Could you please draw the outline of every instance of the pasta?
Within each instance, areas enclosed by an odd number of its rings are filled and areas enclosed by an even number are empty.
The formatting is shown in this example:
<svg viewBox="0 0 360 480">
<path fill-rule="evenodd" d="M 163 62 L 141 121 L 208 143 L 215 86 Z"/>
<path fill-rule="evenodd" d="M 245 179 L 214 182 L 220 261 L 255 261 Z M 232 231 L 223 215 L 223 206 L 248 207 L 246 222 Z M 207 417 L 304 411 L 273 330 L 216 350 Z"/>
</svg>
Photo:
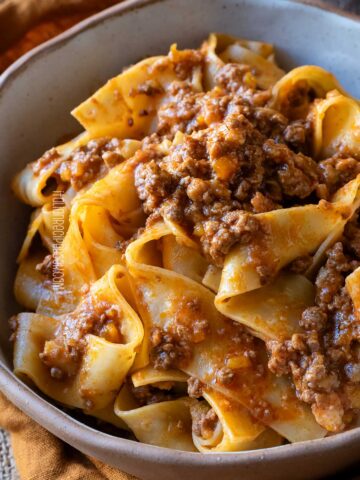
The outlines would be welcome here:
<svg viewBox="0 0 360 480">
<path fill-rule="evenodd" d="M 273 45 L 213 33 L 197 50 L 180 50 L 173 44 L 168 55 L 144 59 L 108 82 L 72 112 L 85 131 L 67 144 L 52 148 L 16 175 L 12 188 L 20 200 L 34 208 L 19 257 L 14 290 L 16 299 L 27 311 L 11 318 L 15 373 L 61 405 L 77 409 L 134 436 L 140 442 L 192 452 L 210 453 L 233 452 L 278 446 L 288 442 L 312 440 L 356 426 L 360 399 L 360 222 L 360 103 L 346 92 L 331 73 L 317 66 L 302 66 L 285 73 L 276 63 Z"/>
</svg>

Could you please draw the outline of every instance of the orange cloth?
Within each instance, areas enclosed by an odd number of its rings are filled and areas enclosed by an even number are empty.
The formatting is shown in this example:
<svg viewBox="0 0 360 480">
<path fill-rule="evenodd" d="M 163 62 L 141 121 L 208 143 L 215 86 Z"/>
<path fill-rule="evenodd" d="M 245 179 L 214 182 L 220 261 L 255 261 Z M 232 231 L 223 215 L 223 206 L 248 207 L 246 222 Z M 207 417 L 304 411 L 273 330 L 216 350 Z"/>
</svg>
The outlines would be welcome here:
<svg viewBox="0 0 360 480">
<path fill-rule="evenodd" d="M 4 70 L 19 57 L 36 46 L 62 32 L 88 16 L 109 6 L 119 2 L 122 0 L 0 0 L 0 73 Z"/>
<path fill-rule="evenodd" d="M 0 50 L 7 48 L 18 38 L 31 27 L 41 20 L 47 17 L 62 14 L 67 14 L 82 13 L 98 11 L 110 5 L 120 2 L 122 0 L 1 0 L 0 5 Z"/>
<path fill-rule="evenodd" d="M 10 434 L 14 457 L 21 480 L 136 480 L 135 477 L 106 465 L 95 459 L 84 455 L 55 437 L 28 417 L 7 400 L 4 395 L 0 392 L 0 428 L 7 430 Z"/>
</svg>

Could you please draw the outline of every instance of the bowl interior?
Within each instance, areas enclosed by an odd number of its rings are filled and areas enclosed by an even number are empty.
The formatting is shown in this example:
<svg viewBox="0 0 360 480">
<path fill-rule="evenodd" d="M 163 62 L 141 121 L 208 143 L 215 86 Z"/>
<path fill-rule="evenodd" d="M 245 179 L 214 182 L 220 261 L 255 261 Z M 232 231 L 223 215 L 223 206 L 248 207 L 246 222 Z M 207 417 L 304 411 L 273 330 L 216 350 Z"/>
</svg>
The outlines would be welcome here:
<svg viewBox="0 0 360 480">
<path fill-rule="evenodd" d="M 11 366 L 11 352 L 7 322 L 8 316 L 20 310 L 13 300 L 12 287 L 16 268 L 15 260 L 24 236 L 31 209 L 19 205 L 10 191 L 10 181 L 14 174 L 28 162 L 34 160 L 48 148 L 60 142 L 63 137 L 80 132 L 79 127 L 69 114 L 70 110 L 86 98 L 108 79 L 120 72 L 122 68 L 146 56 L 166 52 L 171 43 L 177 42 L 180 47 L 197 46 L 212 31 L 224 32 L 246 38 L 274 43 L 280 65 L 287 69 L 300 64 L 317 64 L 332 71 L 351 94 L 360 97 L 360 63 L 355 52 L 359 50 L 360 23 L 316 8 L 286 0 L 155 0 L 146 2 L 131 1 L 111 9 L 111 15 L 106 11 L 54 41 L 30 54 L 27 62 L 20 60 L 0 79 L 0 214 L 1 221 L 0 240 L 1 323 L 0 336 L 0 358 L 7 367 Z"/>
</svg>

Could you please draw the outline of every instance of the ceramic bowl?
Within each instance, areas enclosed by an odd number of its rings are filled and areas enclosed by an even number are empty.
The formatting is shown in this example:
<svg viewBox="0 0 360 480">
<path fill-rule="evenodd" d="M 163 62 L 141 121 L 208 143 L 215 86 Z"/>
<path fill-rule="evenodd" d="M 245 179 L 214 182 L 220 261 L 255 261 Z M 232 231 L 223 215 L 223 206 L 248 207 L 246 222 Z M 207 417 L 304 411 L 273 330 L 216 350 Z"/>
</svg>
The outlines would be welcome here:
<svg viewBox="0 0 360 480">
<path fill-rule="evenodd" d="M 231 480 L 235 478 L 258 479 L 293 479 L 316 478 L 334 471 L 360 458 L 360 428 L 324 439 L 256 451 L 222 454 L 203 455 L 155 447 L 112 436 L 87 426 L 55 406 L 12 375 L 7 318 L 18 309 L 13 300 L 12 287 L 15 271 L 15 258 L 25 233 L 29 212 L 16 201 L 10 191 L 9 184 L 13 174 L 57 142 L 66 134 L 76 134 L 79 128 L 69 114 L 70 110 L 125 66 L 145 56 L 166 52 L 171 43 L 178 42 L 180 47 L 195 46 L 213 30 L 275 43 L 280 64 L 286 68 L 308 63 L 320 65 L 332 71 L 351 94 L 360 96 L 360 23 L 353 18 L 302 3 L 283 0 L 142 0 L 124 2 L 89 19 L 57 38 L 34 50 L 15 63 L 0 79 L 0 213 L 1 217 L 0 242 L 1 319 L 0 340 L 0 387 L 13 403 L 54 434 L 83 452 L 146 480 L 214 479 Z"/>
</svg>

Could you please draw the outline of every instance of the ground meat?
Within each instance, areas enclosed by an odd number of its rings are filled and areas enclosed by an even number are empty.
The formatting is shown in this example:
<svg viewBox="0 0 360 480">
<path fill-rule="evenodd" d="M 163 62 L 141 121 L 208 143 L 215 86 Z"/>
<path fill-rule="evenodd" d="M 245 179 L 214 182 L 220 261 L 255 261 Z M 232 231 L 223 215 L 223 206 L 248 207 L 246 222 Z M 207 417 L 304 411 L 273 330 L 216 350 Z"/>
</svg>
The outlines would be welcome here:
<svg viewBox="0 0 360 480">
<path fill-rule="evenodd" d="M 145 213 L 151 213 L 161 205 L 162 200 L 168 196 L 169 192 L 174 189 L 172 188 L 173 181 L 171 177 L 167 172 L 162 170 L 156 162 L 153 160 L 146 164 L 139 164 L 135 171 L 135 185 L 137 189 L 139 197 L 143 202 L 143 206 Z"/>
<path fill-rule="evenodd" d="M 271 98 L 271 90 L 264 91 L 259 89 L 257 85 L 257 81 L 252 69 L 246 64 L 228 63 L 219 69 L 215 77 L 215 82 L 218 88 L 219 87 L 233 98 L 237 102 L 239 98 L 244 102 L 254 107 L 265 107 Z"/>
<path fill-rule="evenodd" d="M 79 147 L 70 155 L 72 156 L 60 165 L 58 172 L 60 177 L 63 182 L 69 182 L 75 190 L 79 190 L 89 183 L 105 175 L 110 169 L 124 160 L 120 152 L 120 141 L 116 138 L 100 138 L 91 140 L 84 146 Z"/>
<path fill-rule="evenodd" d="M 283 142 L 285 141 L 284 133 L 288 125 L 288 119 L 281 113 L 268 106 L 271 96 L 271 91 L 265 91 L 259 90 L 256 84 L 256 79 L 253 75 L 249 66 L 229 63 L 218 70 L 215 79 L 216 86 L 208 92 L 195 92 L 192 85 L 187 81 L 177 81 L 172 83 L 167 92 L 168 101 L 161 106 L 158 113 L 158 133 L 172 138 L 178 130 L 189 134 L 208 127 L 217 122 L 221 122 L 230 114 L 238 116 L 242 114 L 265 136 Z M 294 122 L 293 126 L 288 128 L 286 136 L 288 144 L 298 150 L 304 150 L 308 142 L 308 131 L 300 128 L 300 123 Z"/>
<path fill-rule="evenodd" d="M 312 103 L 316 97 L 316 93 L 307 81 L 307 80 L 302 79 L 292 84 L 292 85 L 284 99 L 283 98 L 281 104 L 279 107 L 280 111 L 290 119 L 293 120 L 306 118 Z"/>
<path fill-rule="evenodd" d="M 304 120 L 298 120 L 290 123 L 285 129 L 283 133 L 283 137 L 288 146 L 297 151 L 300 151 L 304 153 L 309 151 L 308 138 L 309 140 L 309 131 L 308 133 L 309 128 Z"/>
<path fill-rule="evenodd" d="M 225 255 L 229 252 L 233 245 L 246 245 L 249 264 L 252 263 L 259 277 L 261 284 L 265 284 L 277 273 L 277 263 L 275 259 L 267 254 L 268 233 L 265 227 L 258 218 L 243 211 L 233 211 L 223 216 L 221 221 L 213 221 L 204 222 L 203 227 L 204 233 L 201 238 L 203 249 L 205 254 L 211 262 L 218 266 L 222 266 Z"/>
<path fill-rule="evenodd" d="M 354 260 L 344 252 L 344 246 L 342 242 L 337 242 L 334 246 L 329 249 L 327 253 L 327 261 L 324 267 L 320 269 L 316 279 L 317 294 L 316 299 L 318 305 L 326 311 L 330 311 L 335 308 L 337 308 L 338 299 L 337 294 L 345 294 L 341 290 L 345 283 L 345 276 L 353 271 L 360 263 L 355 259 Z"/>
<path fill-rule="evenodd" d="M 352 158 L 342 158 L 336 155 L 332 157 L 319 162 L 319 167 L 321 174 L 321 179 L 326 185 L 330 193 L 333 193 L 348 182 L 356 177 L 360 172 L 360 162 Z"/>
<path fill-rule="evenodd" d="M 254 231 L 256 221 L 251 214 L 271 210 L 296 203 L 308 197 L 316 190 L 318 173 L 316 163 L 310 158 L 301 153 L 296 153 L 283 143 L 276 143 L 273 138 L 267 140 L 267 135 L 279 136 L 287 124 L 286 120 L 274 110 L 261 107 L 254 109 L 240 100 L 230 99 L 227 107 L 217 111 L 218 117 L 224 120 L 214 122 L 208 127 L 184 136 L 181 144 L 173 147 L 168 156 L 155 156 L 149 143 L 142 153 L 144 159 L 148 155 L 148 160 L 139 162 L 135 172 L 135 184 L 146 213 L 150 215 L 157 211 L 162 215 L 180 224 L 199 237 L 204 253 L 212 263 L 220 266 L 225 256 L 235 243 L 254 240 L 249 231 Z M 180 112 L 182 107 L 174 104 L 175 111 Z"/>
<path fill-rule="evenodd" d="M 151 342 L 150 360 L 154 368 L 167 370 L 168 369 L 175 368 L 190 359 L 192 354 L 189 342 L 183 339 L 179 339 L 174 334 L 166 333 L 155 327 L 152 329 L 150 338 Z"/>
<path fill-rule="evenodd" d="M 172 136 L 179 130 L 190 134 L 196 127 L 196 117 L 199 112 L 201 107 L 198 101 L 198 96 L 194 92 L 191 86 L 185 82 L 173 82 L 170 87 L 168 92 L 169 98 L 168 102 L 161 106 L 158 112 L 158 122 L 157 131 L 159 135 L 168 135 Z"/>
<path fill-rule="evenodd" d="M 179 50 L 171 48 L 169 55 L 169 58 L 173 65 L 174 70 L 177 76 L 181 80 L 183 80 L 192 78 L 194 71 L 198 68 L 203 68 L 205 58 L 203 52 L 200 50 L 191 50 L 193 49 Z"/>
<path fill-rule="evenodd" d="M 303 256 L 296 259 L 288 266 L 288 270 L 292 272 L 292 273 L 301 274 L 305 274 L 305 273 L 311 265 L 312 263 L 312 257 L 309 255 L 305 256 Z"/>
<path fill-rule="evenodd" d="M 214 410 L 205 402 L 197 402 L 196 404 L 192 405 L 190 410 L 192 418 L 192 429 L 195 435 L 202 438 L 206 440 L 211 438 L 219 420 Z"/>
<path fill-rule="evenodd" d="M 246 244 L 254 246 L 260 236 L 264 234 L 261 224 L 253 215 L 243 211 L 234 211 L 226 214 L 219 220 L 209 220 L 203 224 L 204 233 L 201 239 L 205 255 L 217 265 L 221 266 L 225 256 L 230 250 L 234 244 Z"/>
<path fill-rule="evenodd" d="M 156 368 L 163 369 L 178 368 L 185 365 L 191 358 L 194 345 L 204 341 L 209 331 L 209 325 L 208 321 L 202 312 L 201 302 L 198 298 L 190 299 L 185 296 L 177 301 L 176 308 L 171 323 L 167 324 L 163 330 L 155 326 L 151 332 L 150 340 L 151 346 L 150 357 L 152 365 Z"/>
<path fill-rule="evenodd" d="M 327 316 L 325 311 L 321 307 L 317 306 L 313 306 L 308 308 L 303 312 L 302 317 L 299 323 L 305 330 L 312 331 L 312 330 L 316 331 L 320 331 L 324 329 L 326 325 L 327 320 Z"/>
<path fill-rule="evenodd" d="M 135 387 L 129 378 L 127 384 L 130 391 L 137 401 L 140 407 L 143 406 L 161 402 L 166 401 L 170 401 L 176 399 L 179 395 L 172 388 L 174 384 L 166 384 L 167 388 L 165 389 L 158 388 L 152 385 L 147 385 Z"/>
<path fill-rule="evenodd" d="M 188 395 L 193 398 L 198 398 L 202 397 L 203 391 L 203 385 L 201 381 L 198 378 L 194 377 L 189 377 L 187 381 L 188 385 Z"/>
<path fill-rule="evenodd" d="M 275 202 L 271 199 L 269 198 L 259 191 L 257 191 L 252 198 L 250 202 L 253 208 L 255 214 L 256 213 L 262 213 L 274 210 L 281 208 L 280 205 Z"/>
<path fill-rule="evenodd" d="M 254 109 L 252 113 L 248 117 L 252 122 L 257 129 L 266 137 L 270 137 L 276 141 L 280 141 L 286 129 L 288 124 L 288 119 L 279 112 L 275 110 L 268 107 L 259 107 Z"/>
<path fill-rule="evenodd" d="M 352 417 L 349 400 L 346 393 L 349 384 L 360 381 L 360 360 L 359 351 L 360 331 L 352 302 L 345 285 L 346 276 L 360 266 L 360 258 L 357 247 L 360 236 L 360 228 L 356 216 L 345 230 L 343 239 L 327 250 L 327 262 L 320 269 L 316 278 L 316 294 L 315 305 L 304 310 L 300 322 L 303 332 L 292 335 L 291 339 L 283 341 L 268 341 L 267 346 L 270 357 L 268 364 L 270 370 L 279 375 L 292 375 L 298 397 L 310 405 L 318 423 L 328 430 L 333 432 L 343 430 Z"/>
<path fill-rule="evenodd" d="M 41 360 L 50 368 L 56 368 L 62 372 L 62 376 L 72 376 L 77 372 L 81 359 L 87 345 L 86 334 L 92 334 L 101 337 L 113 343 L 122 343 L 122 337 L 120 323 L 122 314 L 117 306 L 104 301 L 95 301 L 91 294 L 88 294 L 75 311 L 65 316 L 62 321 L 56 333 L 55 339 L 46 342 L 43 352 L 40 355 Z"/>
<path fill-rule="evenodd" d="M 201 301 L 197 298 L 190 299 L 185 296 L 180 299 L 177 305 L 176 311 L 174 315 L 172 324 L 168 327 L 175 336 L 193 344 L 196 344 L 204 341 L 209 331 L 209 323 L 202 311 Z"/>
<path fill-rule="evenodd" d="M 268 140 L 264 143 L 263 148 L 267 160 L 281 166 L 278 170 L 278 177 L 283 191 L 285 195 L 298 197 L 299 199 L 303 199 L 309 196 L 315 190 L 318 183 L 318 168 L 316 162 L 310 158 L 300 153 L 296 154 L 283 144 L 277 144 L 272 140 Z"/>
<path fill-rule="evenodd" d="M 232 63 L 228 63 L 221 67 L 218 71 L 215 77 L 215 81 L 217 85 L 221 87 L 225 90 L 234 94 L 241 88 L 243 87 L 247 88 L 251 87 L 256 88 L 256 80 L 251 71 L 251 67 L 249 65 Z"/>
<path fill-rule="evenodd" d="M 113 167 L 125 159 L 120 152 L 120 140 L 116 138 L 97 138 L 89 141 L 86 145 L 78 147 L 68 157 L 62 157 L 54 148 L 44 154 L 33 166 L 34 173 L 38 175 L 43 169 L 56 162 L 58 165 L 51 177 L 56 180 L 58 184 L 68 186 L 69 184 L 77 191 L 81 189 L 88 184 L 98 179 L 103 176 Z"/>
<path fill-rule="evenodd" d="M 164 217 L 179 224 L 198 240 L 205 256 L 211 264 L 221 267 L 225 257 L 235 244 L 255 244 L 257 250 L 251 254 L 264 284 L 276 270 L 266 263 L 265 243 L 254 242 L 254 236 L 263 237 L 267 232 L 257 233 L 255 214 L 302 204 L 315 203 L 320 199 L 328 199 L 334 190 L 357 174 L 359 168 L 356 160 L 335 158 L 317 163 L 307 154 L 312 143 L 312 120 L 306 119 L 310 105 L 316 96 L 308 82 L 300 81 L 292 86 L 281 105 L 274 109 L 271 100 L 271 92 L 265 92 L 258 88 L 256 78 L 249 66 L 229 63 L 220 68 L 215 76 L 215 87 L 206 92 L 194 90 L 193 73 L 204 66 L 202 56 L 190 51 L 182 53 L 172 50 L 170 61 L 178 73 L 178 79 L 167 86 L 166 99 L 158 110 L 156 135 L 145 139 L 135 172 L 135 185 L 146 214 L 153 218 Z M 168 154 L 159 154 L 158 144 L 165 138 L 172 140 L 178 132 L 182 132 Z M 291 267 L 292 271 L 304 273 L 306 259 L 297 259 Z"/>
<path fill-rule="evenodd" d="M 61 158 L 59 154 L 56 149 L 57 148 L 52 148 L 44 153 L 37 161 L 32 164 L 32 169 L 35 175 L 39 175 L 42 170 L 47 168 L 55 162 L 59 160 Z"/>
<path fill-rule="evenodd" d="M 360 259 L 360 230 L 358 227 L 358 214 L 356 214 L 352 220 L 346 224 L 343 241 L 347 250 L 357 259 Z"/>
<path fill-rule="evenodd" d="M 130 97 L 134 97 L 138 95 L 144 95 L 152 97 L 153 96 L 163 93 L 163 88 L 156 81 L 152 80 L 148 80 L 140 84 L 135 88 L 132 88 L 129 93 Z"/>
<path fill-rule="evenodd" d="M 291 349 L 290 342 L 282 342 L 274 340 L 269 340 L 266 344 L 270 357 L 268 364 L 269 370 L 279 375 L 285 375 L 290 373 L 290 362 L 291 360 L 290 353 L 292 353 Z"/>
</svg>

